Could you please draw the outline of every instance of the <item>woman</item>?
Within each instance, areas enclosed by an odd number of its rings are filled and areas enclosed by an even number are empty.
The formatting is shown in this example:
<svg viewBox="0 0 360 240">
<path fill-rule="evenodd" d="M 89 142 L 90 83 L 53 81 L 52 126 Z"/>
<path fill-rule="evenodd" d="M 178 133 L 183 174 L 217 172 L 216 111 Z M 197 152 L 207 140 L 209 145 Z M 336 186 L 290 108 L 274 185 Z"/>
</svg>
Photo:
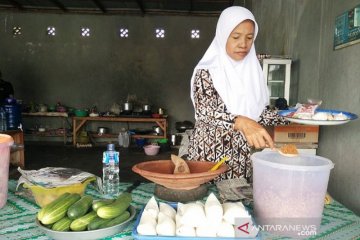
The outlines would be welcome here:
<svg viewBox="0 0 360 240">
<path fill-rule="evenodd" d="M 242 7 L 235 6 L 225 9 L 221 14 L 217 24 L 215 37 L 210 46 L 203 57 L 195 68 L 191 81 L 191 98 L 194 105 L 196 121 L 194 130 L 190 138 L 188 153 L 188 160 L 204 160 L 216 162 L 226 156 L 230 157 L 227 163 L 230 167 L 229 171 L 218 177 L 215 181 L 227 179 L 244 177 L 251 181 L 252 171 L 250 157 L 251 147 L 258 148 L 270 147 L 274 149 L 274 143 L 268 133 L 263 126 L 284 124 L 285 120 L 278 115 L 266 109 L 269 98 L 266 85 L 260 64 L 256 56 L 254 41 L 258 32 L 258 27 L 253 15 L 250 11 Z"/>
</svg>

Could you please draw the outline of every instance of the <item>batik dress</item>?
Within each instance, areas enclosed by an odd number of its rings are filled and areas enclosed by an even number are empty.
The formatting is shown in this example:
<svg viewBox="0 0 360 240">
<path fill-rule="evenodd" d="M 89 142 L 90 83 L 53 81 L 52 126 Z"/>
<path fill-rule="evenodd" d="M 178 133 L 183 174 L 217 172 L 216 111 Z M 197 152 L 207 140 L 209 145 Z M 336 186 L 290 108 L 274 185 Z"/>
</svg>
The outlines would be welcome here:
<svg viewBox="0 0 360 240">
<path fill-rule="evenodd" d="M 214 87 L 209 71 L 205 69 L 199 69 L 196 73 L 193 87 L 195 107 L 196 121 L 192 135 L 191 134 L 188 150 L 188 159 L 192 160 L 209 161 L 216 162 L 226 156 L 230 157 L 227 163 L 230 169 L 214 180 L 219 181 L 225 179 L 239 178 L 243 177 L 250 181 L 252 176 L 252 166 L 250 158 L 251 149 L 248 144 L 244 136 L 239 132 L 234 130 L 234 122 L 237 115 L 229 113 L 222 99 Z M 285 119 L 272 111 L 265 108 L 260 117 L 259 123 L 264 126 L 279 125 L 288 123 Z"/>
</svg>

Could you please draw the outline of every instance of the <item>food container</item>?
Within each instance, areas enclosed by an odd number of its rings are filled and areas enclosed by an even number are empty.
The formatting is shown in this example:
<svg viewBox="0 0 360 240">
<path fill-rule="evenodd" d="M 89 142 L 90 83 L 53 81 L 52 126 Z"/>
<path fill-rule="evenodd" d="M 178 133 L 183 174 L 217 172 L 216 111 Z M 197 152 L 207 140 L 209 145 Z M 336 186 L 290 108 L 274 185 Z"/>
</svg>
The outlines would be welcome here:
<svg viewBox="0 0 360 240">
<path fill-rule="evenodd" d="M 132 103 L 128 102 L 125 102 L 123 106 L 123 110 L 126 112 L 130 112 L 133 110 L 133 106 Z"/>
<path fill-rule="evenodd" d="M 170 143 L 167 138 L 165 138 L 157 140 L 157 143 L 160 147 L 160 152 L 164 152 L 169 151 L 171 150 Z"/>
<path fill-rule="evenodd" d="M 42 207 L 51 202 L 57 198 L 64 193 L 68 192 L 71 193 L 78 193 L 82 195 L 83 195 L 87 186 L 91 181 L 95 181 L 96 179 L 95 177 L 91 177 L 81 183 L 74 184 L 66 186 L 57 187 L 51 188 L 46 188 L 42 186 L 38 185 L 32 185 L 24 183 L 23 186 L 24 188 L 28 188 L 30 189 L 37 204 L 41 207 Z"/>
<path fill-rule="evenodd" d="M 151 116 L 153 117 L 151 118 L 161 118 L 162 116 L 162 115 L 155 113 L 154 112 Z"/>
<path fill-rule="evenodd" d="M 38 130 L 40 132 L 45 132 L 46 130 L 47 129 L 43 127 L 39 127 Z"/>
<path fill-rule="evenodd" d="M 4 207 L 7 201 L 8 185 L 9 166 L 10 158 L 10 150 L 11 144 L 12 146 L 14 142 L 12 137 L 8 135 L 4 134 L 0 134 L 0 208 Z"/>
<path fill-rule="evenodd" d="M 136 138 L 135 141 L 137 146 L 141 148 L 145 146 L 144 145 L 146 144 L 146 139 L 144 138 Z"/>
<path fill-rule="evenodd" d="M 151 111 L 151 106 L 148 104 L 144 104 L 143 107 L 143 109 L 141 109 L 145 112 L 147 112 Z"/>
<path fill-rule="evenodd" d="M 48 108 L 47 105 L 43 104 L 39 104 L 38 109 L 39 112 L 47 112 Z"/>
<path fill-rule="evenodd" d="M 67 108 L 66 107 L 61 105 L 57 105 L 56 107 L 56 111 L 59 112 L 66 112 L 67 110 Z"/>
<path fill-rule="evenodd" d="M 56 110 L 56 106 L 55 105 L 52 105 L 48 106 L 48 111 L 51 112 L 55 112 Z"/>
<path fill-rule="evenodd" d="M 330 160 L 319 156 L 307 154 L 300 154 L 296 157 L 285 157 L 274 151 L 265 151 L 254 153 L 251 157 L 253 168 L 253 187 L 254 209 L 256 222 L 262 225 L 273 226 L 278 225 L 282 227 L 268 230 L 280 235 L 295 237 L 309 237 L 309 235 L 301 235 L 302 231 L 310 230 L 313 235 L 318 229 L 319 231 L 330 172 L 334 165 Z"/>
<path fill-rule="evenodd" d="M 156 145 L 148 145 L 143 147 L 146 155 L 153 156 L 158 154 L 160 149 L 160 146 Z"/>
</svg>

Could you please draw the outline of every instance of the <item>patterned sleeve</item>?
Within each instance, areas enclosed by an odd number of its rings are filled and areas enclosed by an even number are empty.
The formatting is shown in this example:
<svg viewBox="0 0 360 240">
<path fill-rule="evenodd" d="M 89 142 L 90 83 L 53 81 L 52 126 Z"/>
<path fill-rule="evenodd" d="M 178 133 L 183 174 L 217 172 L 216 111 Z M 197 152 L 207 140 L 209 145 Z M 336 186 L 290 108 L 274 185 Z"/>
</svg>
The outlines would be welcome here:
<svg viewBox="0 0 360 240">
<path fill-rule="evenodd" d="M 221 127 L 227 129 L 233 128 L 233 124 L 236 117 L 236 115 L 228 113 L 225 105 L 213 85 L 209 71 L 204 69 L 200 69 L 195 73 L 194 86 L 194 91 L 195 111 L 197 119 L 214 126 Z"/>
<path fill-rule="evenodd" d="M 276 113 L 278 112 L 269 109 L 265 109 L 262 113 L 260 117 L 259 123 L 264 126 L 269 126 L 284 125 L 288 125 L 290 122 L 278 114 Z"/>
</svg>

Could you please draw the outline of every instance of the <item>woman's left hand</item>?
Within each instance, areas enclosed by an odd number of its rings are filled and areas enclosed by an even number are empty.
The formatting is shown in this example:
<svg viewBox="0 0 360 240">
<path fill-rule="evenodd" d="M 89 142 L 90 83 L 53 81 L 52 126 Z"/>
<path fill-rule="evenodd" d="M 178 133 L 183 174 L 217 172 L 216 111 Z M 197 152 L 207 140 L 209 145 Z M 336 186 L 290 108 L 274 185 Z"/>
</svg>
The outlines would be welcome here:
<svg viewBox="0 0 360 240">
<path fill-rule="evenodd" d="M 235 130 L 240 131 L 242 132 L 248 142 L 249 146 L 254 147 L 257 149 L 262 148 L 269 147 L 273 149 L 274 147 L 274 143 L 268 132 L 267 132 L 265 128 L 260 125 L 260 124 L 253 120 L 244 116 L 239 116 L 235 119 L 234 128 Z"/>
</svg>

